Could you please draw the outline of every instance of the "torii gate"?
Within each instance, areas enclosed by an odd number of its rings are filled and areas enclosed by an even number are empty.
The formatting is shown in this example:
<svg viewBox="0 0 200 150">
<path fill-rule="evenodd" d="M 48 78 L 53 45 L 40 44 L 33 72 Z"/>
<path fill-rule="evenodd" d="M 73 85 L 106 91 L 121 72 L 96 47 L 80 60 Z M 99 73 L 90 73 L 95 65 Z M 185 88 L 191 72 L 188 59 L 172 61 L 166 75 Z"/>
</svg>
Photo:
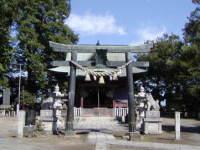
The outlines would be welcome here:
<svg viewBox="0 0 200 150">
<path fill-rule="evenodd" d="M 129 63 L 131 60 L 131 53 L 148 53 L 153 46 L 153 44 L 146 44 L 138 46 L 113 45 L 69 45 L 52 42 L 50 40 L 50 46 L 54 49 L 52 50 L 58 52 L 71 53 L 71 61 L 76 62 L 80 64 L 85 67 L 92 66 L 92 62 L 90 61 L 81 61 L 77 62 L 77 53 L 95 53 L 100 52 L 105 53 L 125 53 L 125 62 L 121 61 L 108 61 L 106 62 L 106 66 L 111 67 L 117 67 L 125 63 L 128 63 L 128 65 L 126 67 L 127 84 L 128 88 L 128 112 L 129 116 L 128 120 L 129 128 L 129 132 L 131 133 L 135 131 L 135 107 L 134 92 L 133 79 L 132 68 L 133 66 L 140 67 L 148 67 L 150 63 L 146 62 L 135 62 Z M 74 110 L 75 93 L 76 81 L 76 67 L 74 63 L 70 63 L 70 61 L 53 61 L 52 64 L 54 66 L 70 66 L 70 70 L 69 91 L 69 97 L 67 113 L 66 124 L 66 134 L 74 133 L 73 132 Z"/>
</svg>

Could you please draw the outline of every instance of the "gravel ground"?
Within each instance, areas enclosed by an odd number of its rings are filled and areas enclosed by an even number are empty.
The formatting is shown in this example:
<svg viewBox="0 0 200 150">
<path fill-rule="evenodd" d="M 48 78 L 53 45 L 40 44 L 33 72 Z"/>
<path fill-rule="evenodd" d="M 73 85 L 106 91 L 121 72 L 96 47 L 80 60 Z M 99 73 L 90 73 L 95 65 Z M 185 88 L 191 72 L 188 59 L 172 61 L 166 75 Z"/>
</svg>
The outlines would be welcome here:
<svg viewBox="0 0 200 150">
<path fill-rule="evenodd" d="M 49 135 L 47 136 L 43 135 L 36 138 L 24 138 L 20 139 L 16 137 L 17 122 L 15 118 L 0 118 L 0 150 L 72 150 L 70 149 L 77 150 L 92 150 L 96 147 L 95 143 L 91 143 L 87 141 L 87 134 L 83 135 L 77 135 L 73 137 L 55 136 Z M 181 119 L 182 130 L 181 137 L 182 137 L 181 141 L 175 141 L 174 138 L 174 120 L 169 118 L 163 118 L 163 127 L 164 131 L 163 134 L 159 135 L 144 135 L 141 141 L 146 142 L 164 143 L 175 144 L 184 144 L 195 145 L 200 146 L 200 121 L 191 119 Z M 151 150 L 151 148 L 135 147 L 123 146 L 111 144 L 112 145 L 107 145 L 107 149 L 114 150 L 127 150 L 131 149 L 138 150 Z"/>
<path fill-rule="evenodd" d="M 0 150 L 94 150 L 95 148 L 95 144 L 91 144 L 83 141 L 81 137 L 66 137 L 68 138 L 61 136 L 62 137 L 47 135 L 49 136 L 43 136 L 35 138 L 21 138 L 23 139 L 15 138 L 1 138 L 0 141 Z"/>
</svg>

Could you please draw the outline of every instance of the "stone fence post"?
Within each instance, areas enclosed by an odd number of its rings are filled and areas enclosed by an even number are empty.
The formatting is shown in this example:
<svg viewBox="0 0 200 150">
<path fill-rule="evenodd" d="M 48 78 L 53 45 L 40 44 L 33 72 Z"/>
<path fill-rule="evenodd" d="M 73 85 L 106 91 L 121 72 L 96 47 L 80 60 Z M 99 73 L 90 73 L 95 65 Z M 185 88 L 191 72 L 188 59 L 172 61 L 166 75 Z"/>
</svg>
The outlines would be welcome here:
<svg viewBox="0 0 200 150">
<path fill-rule="evenodd" d="M 175 112 L 175 136 L 176 140 L 180 140 L 181 139 L 180 132 L 180 112 Z"/>
<path fill-rule="evenodd" d="M 18 115 L 17 116 L 17 123 L 18 121 L 17 130 L 17 137 L 22 138 L 23 136 L 23 131 L 25 124 L 25 111 L 20 110 Z"/>
</svg>

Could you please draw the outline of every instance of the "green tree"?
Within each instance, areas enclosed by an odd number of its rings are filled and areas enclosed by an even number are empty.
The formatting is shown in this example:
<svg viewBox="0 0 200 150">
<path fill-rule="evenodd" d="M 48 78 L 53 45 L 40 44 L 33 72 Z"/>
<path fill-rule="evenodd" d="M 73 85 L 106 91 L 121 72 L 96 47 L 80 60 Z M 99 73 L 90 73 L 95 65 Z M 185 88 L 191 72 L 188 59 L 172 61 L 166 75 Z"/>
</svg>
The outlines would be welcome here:
<svg viewBox="0 0 200 150">
<path fill-rule="evenodd" d="M 185 24 L 184 33 L 184 38 L 187 45 L 188 43 L 197 45 L 199 48 L 200 44 L 200 8 L 198 7 L 193 11 L 192 12 L 189 18 L 188 17 L 189 22 Z"/>
<path fill-rule="evenodd" d="M 146 77 L 147 82 L 147 86 L 153 85 L 157 85 L 152 87 L 153 90 L 152 93 L 155 99 L 164 100 L 162 99 L 167 99 L 167 105 L 168 109 L 174 108 L 178 109 L 182 109 L 182 102 L 183 95 L 181 94 L 183 87 L 183 81 L 181 77 L 185 70 L 181 67 L 179 61 L 182 48 L 183 44 L 180 40 L 178 36 L 174 35 L 170 35 L 165 34 L 164 36 L 156 41 L 152 50 L 150 54 L 144 58 L 139 58 L 141 59 L 145 59 L 149 61 L 150 63 L 150 67 L 148 71 L 148 75 Z M 164 96 L 160 93 L 165 93 Z"/>
<path fill-rule="evenodd" d="M 8 85 L 8 81 L 6 77 L 5 78 L 5 74 L 8 70 L 8 65 L 10 61 L 10 59 L 11 53 L 13 49 L 11 45 L 11 27 L 13 23 L 14 17 L 15 19 L 16 2 L 13 0 L 8 1 L 4 0 L 1 0 L 0 3 L 0 59 L 0 85 L 4 86 Z"/>
<path fill-rule="evenodd" d="M 77 42 L 78 38 L 68 26 L 64 25 L 64 21 L 69 15 L 69 5 L 68 1 L 64 0 L 33 0 L 29 1 L 23 0 L 18 3 L 18 9 L 19 14 L 17 18 L 17 25 L 18 33 L 19 47 L 24 50 L 27 60 L 28 78 L 28 87 L 33 93 L 38 89 L 44 89 L 48 86 L 48 81 L 51 77 L 49 75 L 47 70 L 51 61 L 57 59 L 64 59 L 63 55 L 52 52 L 52 50 L 49 46 L 49 41 L 52 41 L 69 44 Z"/>
<path fill-rule="evenodd" d="M 184 32 L 185 46 L 182 53 L 181 62 L 185 64 L 185 67 L 187 71 L 187 73 L 185 77 L 185 79 L 187 79 L 186 97 L 190 99 L 190 109 L 196 112 L 200 112 L 200 98 L 199 100 L 200 94 L 200 9 L 198 6 L 191 14 L 189 18 L 188 17 L 189 22 L 185 24 Z"/>
<path fill-rule="evenodd" d="M 164 37 L 157 40 L 152 51 L 146 58 L 146 59 L 150 61 L 150 66 L 148 74 L 149 75 L 147 79 L 151 82 L 156 83 L 157 86 L 154 87 L 153 93 L 156 98 L 160 99 L 160 92 L 164 90 L 165 96 L 164 98 L 168 100 L 167 101 L 168 110 L 173 107 L 173 108 L 181 110 L 185 110 L 191 113 L 192 116 L 196 115 L 200 110 L 200 98 L 199 100 L 200 94 L 200 9 L 198 6 L 190 15 L 188 23 L 185 24 L 184 33 L 184 39 L 183 43 L 176 35 L 167 36 L 169 35 L 164 35 Z"/>
<path fill-rule="evenodd" d="M 21 103 L 24 107 L 28 106 L 29 107 L 34 107 L 35 102 L 35 98 L 36 98 L 34 94 L 29 92 L 25 90 L 21 96 Z"/>
<path fill-rule="evenodd" d="M 200 0 L 192 0 L 192 2 L 196 4 L 200 4 Z"/>
</svg>

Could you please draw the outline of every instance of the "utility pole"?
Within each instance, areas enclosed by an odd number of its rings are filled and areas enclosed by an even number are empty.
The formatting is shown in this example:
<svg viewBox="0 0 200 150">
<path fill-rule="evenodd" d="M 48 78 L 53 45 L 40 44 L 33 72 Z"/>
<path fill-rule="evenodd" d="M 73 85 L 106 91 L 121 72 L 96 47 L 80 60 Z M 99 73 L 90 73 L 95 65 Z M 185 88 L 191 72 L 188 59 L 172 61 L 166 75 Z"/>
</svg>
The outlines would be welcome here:
<svg viewBox="0 0 200 150">
<path fill-rule="evenodd" d="M 18 98 L 17 109 L 16 112 L 18 116 L 19 114 L 20 106 L 20 102 L 21 88 L 21 64 L 19 64 L 19 72 L 20 72 L 18 84 Z"/>
</svg>

